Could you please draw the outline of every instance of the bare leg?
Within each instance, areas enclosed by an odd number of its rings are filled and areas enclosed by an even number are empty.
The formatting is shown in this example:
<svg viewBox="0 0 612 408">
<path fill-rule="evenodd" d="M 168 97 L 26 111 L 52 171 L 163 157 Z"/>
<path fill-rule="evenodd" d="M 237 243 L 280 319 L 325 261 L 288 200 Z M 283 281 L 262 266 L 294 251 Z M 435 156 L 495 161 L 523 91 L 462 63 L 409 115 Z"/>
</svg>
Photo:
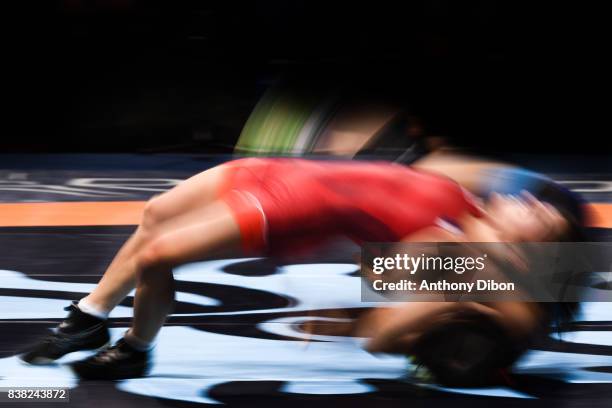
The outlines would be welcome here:
<svg viewBox="0 0 612 408">
<path fill-rule="evenodd" d="M 97 287 L 84 300 L 106 311 L 112 310 L 135 287 L 137 279 L 132 260 L 133 255 L 165 230 L 169 230 L 189 221 L 179 219 L 187 214 L 196 213 L 216 199 L 219 186 L 223 179 L 226 168 L 221 166 L 203 172 L 184 181 L 169 191 L 159 196 L 152 198 L 146 205 L 142 221 L 137 230 L 123 246 L 107 269 Z"/>
<path fill-rule="evenodd" d="M 149 343 L 152 342 L 167 317 L 171 312 L 174 300 L 175 286 L 172 269 L 162 265 L 152 267 L 145 273 L 141 273 L 138 282 L 134 304 L 134 329 L 130 329 L 129 334 L 136 337 L 138 340 Z"/>
<path fill-rule="evenodd" d="M 130 334 L 145 342 L 152 342 L 163 324 L 171 308 L 174 298 L 174 284 L 172 276 L 172 267 L 211 256 L 228 253 L 240 253 L 240 236 L 239 229 L 229 208 L 222 202 L 215 202 L 208 207 L 197 224 L 193 224 L 164 233 L 158 238 L 144 247 L 134 258 L 134 272 L 139 278 L 134 307 L 134 319 Z"/>
</svg>

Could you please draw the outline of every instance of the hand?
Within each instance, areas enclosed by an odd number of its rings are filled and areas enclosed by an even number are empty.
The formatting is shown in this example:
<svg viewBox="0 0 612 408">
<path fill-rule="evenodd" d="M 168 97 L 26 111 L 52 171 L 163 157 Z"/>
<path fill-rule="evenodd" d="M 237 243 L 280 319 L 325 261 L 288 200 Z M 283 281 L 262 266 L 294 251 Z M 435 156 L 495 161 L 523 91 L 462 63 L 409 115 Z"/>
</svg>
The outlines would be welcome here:
<svg viewBox="0 0 612 408">
<path fill-rule="evenodd" d="M 542 242 L 556 240 L 567 227 L 567 222 L 557 209 L 551 205 L 538 200 L 528 192 L 522 191 L 521 197 L 509 196 L 504 196 L 494 193 L 491 197 L 487 209 L 487 220 L 498 232 L 500 240 L 508 242 Z"/>
</svg>

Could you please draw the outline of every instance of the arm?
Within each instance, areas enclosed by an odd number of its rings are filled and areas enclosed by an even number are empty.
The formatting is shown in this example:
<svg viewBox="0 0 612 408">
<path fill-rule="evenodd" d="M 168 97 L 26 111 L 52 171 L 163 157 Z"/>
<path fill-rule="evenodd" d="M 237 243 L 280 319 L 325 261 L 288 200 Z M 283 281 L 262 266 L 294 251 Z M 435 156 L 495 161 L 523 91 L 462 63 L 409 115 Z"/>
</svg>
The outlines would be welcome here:
<svg viewBox="0 0 612 408">
<path fill-rule="evenodd" d="M 400 347 L 404 352 L 409 351 L 410 347 L 418 338 L 421 334 L 433 325 L 452 319 L 458 314 L 465 313 L 478 313 L 485 314 L 493 318 L 500 318 L 499 312 L 488 306 L 474 302 L 411 302 L 402 304 L 399 307 L 375 310 L 371 315 L 365 317 L 362 322 L 361 334 L 367 326 L 372 334 L 366 347 L 369 352 L 389 352 Z"/>
<path fill-rule="evenodd" d="M 478 196 L 482 175 L 485 171 L 494 168 L 505 168 L 514 167 L 507 164 L 491 160 L 487 160 L 463 154 L 441 150 L 432 153 L 413 163 L 412 167 L 423 170 L 440 174 L 452 179 L 465 188 Z"/>
</svg>

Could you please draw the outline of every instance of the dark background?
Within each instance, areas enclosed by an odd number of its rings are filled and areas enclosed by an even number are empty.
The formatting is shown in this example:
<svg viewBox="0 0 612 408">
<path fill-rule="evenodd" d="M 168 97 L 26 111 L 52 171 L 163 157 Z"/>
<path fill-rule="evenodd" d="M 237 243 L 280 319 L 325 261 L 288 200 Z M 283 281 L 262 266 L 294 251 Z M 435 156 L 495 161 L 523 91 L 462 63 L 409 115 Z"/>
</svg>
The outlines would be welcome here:
<svg viewBox="0 0 612 408">
<path fill-rule="evenodd" d="M 7 21 L 3 48 L 5 117 L 0 148 L 10 152 L 166 152 L 229 152 L 263 90 L 285 78 L 323 89 L 333 87 L 413 106 L 429 121 L 460 142 L 494 152 L 609 153 L 607 70 L 605 63 L 609 49 L 604 10 L 584 2 L 554 3 L 486 0 L 478 1 L 429 0 L 392 2 L 386 0 L 342 2 L 312 0 L 222 1 L 60 0 L 40 2 L 19 2 L 13 11 L 4 5 L 4 17 Z"/>
</svg>

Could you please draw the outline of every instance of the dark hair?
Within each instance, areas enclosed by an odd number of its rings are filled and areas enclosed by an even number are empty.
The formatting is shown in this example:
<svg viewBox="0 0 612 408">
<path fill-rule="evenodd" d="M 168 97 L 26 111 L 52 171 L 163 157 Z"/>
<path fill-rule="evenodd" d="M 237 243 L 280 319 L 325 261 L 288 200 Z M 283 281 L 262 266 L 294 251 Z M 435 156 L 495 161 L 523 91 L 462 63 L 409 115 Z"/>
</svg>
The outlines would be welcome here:
<svg viewBox="0 0 612 408">
<path fill-rule="evenodd" d="M 416 363 L 425 368 L 433 375 L 435 381 L 445 386 L 462 387 L 476 387 L 501 383 L 503 379 L 503 370 L 511 366 L 516 360 L 527 348 L 527 343 L 520 342 L 512 338 L 501 326 L 485 316 L 479 315 L 438 325 L 421 336 L 413 350 Z"/>
<path fill-rule="evenodd" d="M 584 209 L 585 203 L 581 196 L 571 191 L 565 187 L 551 180 L 541 184 L 535 196 L 541 201 L 546 202 L 555 207 L 568 222 L 570 227 L 569 232 L 563 241 L 582 241 L 585 239 L 584 226 L 587 220 L 588 215 Z"/>
<path fill-rule="evenodd" d="M 568 223 L 567 231 L 557 240 L 563 242 L 583 242 L 590 241 L 585 226 L 589 216 L 585 210 L 585 203 L 579 195 L 573 192 L 557 183 L 552 182 L 544 185 L 537 196 L 539 200 L 546 202 L 555 207 Z M 575 302 L 557 302 L 545 306 L 545 310 L 549 312 L 553 326 L 558 329 L 575 317 L 579 310 L 579 303 Z M 570 276 L 565 284 L 569 285 L 574 278 Z"/>
</svg>

